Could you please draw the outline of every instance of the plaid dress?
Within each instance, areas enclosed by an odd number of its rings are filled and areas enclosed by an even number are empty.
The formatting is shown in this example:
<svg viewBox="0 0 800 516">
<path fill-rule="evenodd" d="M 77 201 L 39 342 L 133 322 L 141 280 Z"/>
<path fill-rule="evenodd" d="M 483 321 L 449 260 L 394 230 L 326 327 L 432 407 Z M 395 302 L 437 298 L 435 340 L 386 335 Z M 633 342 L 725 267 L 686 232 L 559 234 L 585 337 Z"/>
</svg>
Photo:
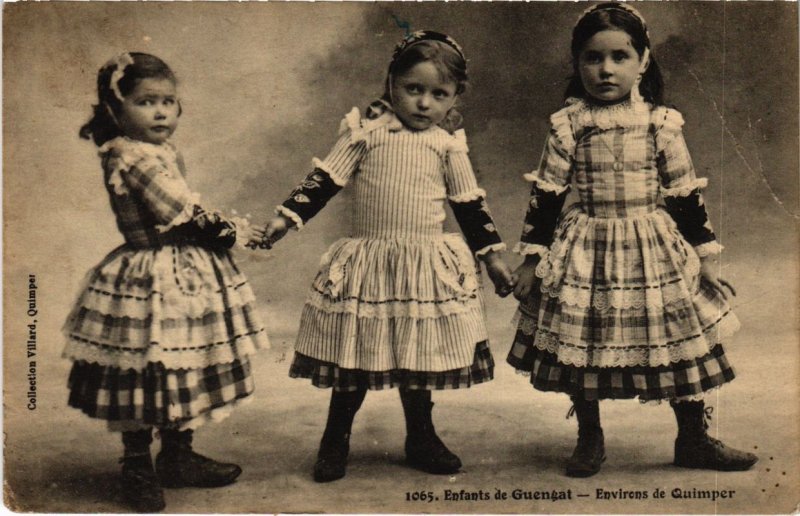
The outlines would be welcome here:
<svg viewBox="0 0 800 516">
<path fill-rule="evenodd" d="M 314 385 L 344 391 L 366 388 L 448 389 L 466 387 L 493 379 L 494 362 L 488 345 L 479 269 L 475 255 L 504 247 L 483 203 L 485 192 L 478 187 L 467 153 L 466 139 L 462 131 L 453 135 L 438 127 L 416 132 L 406 129 L 390 109 L 376 119 L 362 119 L 355 107 L 342 123 L 339 139 L 325 160 L 315 160 L 315 174 L 278 209 L 301 226 L 307 217 L 301 216 L 325 175 L 337 185 L 353 188 L 353 220 L 351 236 L 335 242 L 324 256 L 306 301 L 295 346 L 296 353 L 289 376 L 310 379 Z M 460 235 L 443 232 L 446 200 L 453 203 L 472 204 L 486 216 L 484 232 L 473 252 Z"/>
<path fill-rule="evenodd" d="M 189 190 L 178 155 L 171 144 L 156 145 L 119 137 L 100 147 L 106 185 L 117 222 L 126 243 L 109 253 L 89 274 L 63 329 L 67 340 L 63 356 L 75 361 L 69 378 L 69 404 L 92 417 L 108 420 L 111 429 L 125 430 L 148 426 L 190 428 L 228 414 L 232 405 L 252 394 L 253 386 L 248 356 L 269 344 L 255 309 L 252 290 L 226 250 L 189 244 L 182 226 L 191 220 L 199 197 Z"/>
<path fill-rule="evenodd" d="M 642 103 L 598 107 L 576 100 L 551 117 L 552 127 L 539 170 L 525 177 L 534 184 L 522 239 L 515 249 L 522 254 L 540 254 L 535 293 L 519 305 L 517 334 L 507 359 L 512 366 L 531 377 L 531 382 L 538 390 L 563 392 L 591 399 L 606 398 L 675 399 L 699 399 L 706 392 L 734 378 L 720 341 L 738 329 L 738 321 L 722 295 L 700 278 L 700 256 L 719 251 L 699 193 L 707 181 L 697 178 L 682 135 L 682 117 L 677 111 Z M 696 219 L 680 227 L 659 199 L 681 203 L 691 198 Z M 580 201 L 559 215 L 565 193 L 574 181 Z"/>
</svg>

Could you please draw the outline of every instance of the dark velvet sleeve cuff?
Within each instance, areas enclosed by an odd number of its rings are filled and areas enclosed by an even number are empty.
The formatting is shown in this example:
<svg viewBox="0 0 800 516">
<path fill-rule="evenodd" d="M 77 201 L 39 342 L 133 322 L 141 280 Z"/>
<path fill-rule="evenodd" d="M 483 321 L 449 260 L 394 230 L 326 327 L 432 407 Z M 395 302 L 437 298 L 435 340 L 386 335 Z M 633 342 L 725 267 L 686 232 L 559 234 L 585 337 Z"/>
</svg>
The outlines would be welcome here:
<svg viewBox="0 0 800 516">
<path fill-rule="evenodd" d="M 283 207 L 295 214 L 305 223 L 312 218 L 326 205 L 328 201 L 343 188 L 336 184 L 328 173 L 321 169 L 315 168 L 313 172 L 291 192 L 289 196 L 282 204 Z"/>
<path fill-rule="evenodd" d="M 692 191 L 688 196 L 665 196 L 664 201 L 668 212 L 675 222 L 684 238 L 693 246 L 697 246 L 715 240 L 716 238 L 711 227 L 699 188 Z"/>
<path fill-rule="evenodd" d="M 520 242 L 547 246 L 551 244 L 558 219 L 566 199 L 568 192 L 565 190 L 559 193 L 541 189 L 535 182 L 532 187 L 529 204 L 525 219 L 525 225 Z"/>
<path fill-rule="evenodd" d="M 477 198 L 479 199 L 465 202 L 460 202 L 450 201 L 450 205 L 457 221 L 472 252 L 476 253 L 488 247 L 502 244 L 502 240 L 496 228 L 484 198 Z"/>
<path fill-rule="evenodd" d="M 236 228 L 234 224 L 217 213 L 206 211 L 196 204 L 193 208 L 193 214 L 191 220 L 172 229 L 169 233 L 168 241 L 179 243 L 189 243 L 211 248 L 231 248 L 236 242 Z"/>
</svg>

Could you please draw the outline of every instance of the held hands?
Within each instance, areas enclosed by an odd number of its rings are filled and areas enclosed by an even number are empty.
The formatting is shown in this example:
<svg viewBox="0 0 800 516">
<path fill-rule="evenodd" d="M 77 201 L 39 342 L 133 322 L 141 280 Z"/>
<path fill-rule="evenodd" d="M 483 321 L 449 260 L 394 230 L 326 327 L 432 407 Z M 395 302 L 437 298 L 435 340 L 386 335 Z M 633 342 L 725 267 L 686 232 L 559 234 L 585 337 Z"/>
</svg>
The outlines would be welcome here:
<svg viewBox="0 0 800 516">
<path fill-rule="evenodd" d="M 236 232 L 236 245 L 240 247 L 250 248 L 254 249 L 263 238 L 263 229 L 250 223 L 249 216 L 243 217 L 238 216 L 234 210 L 233 215 L 229 218 L 230 222 L 234 225 Z"/>
<path fill-rule="evenodd" d="M 264 239 L 264 231 L 261 227 L 249 225 L 244 225 L 237 228 L 237 240 L 246 242 L 244 245 L 249 248 L 254 248 Z"/>
<path fill-rule="evenodd" d="M 736 292 L 732 285 L 727 281 L 718 276 L 719 263 L 716 257 L 712 256 L 707 256 L 702 258 L 701 259 L 701 266 L 700 273 L 701 277 L 711 284 L 723 297 L 726 301 L 730 299 L 729 295 L 725 290 L 726 287 L 731 296 L 736 296 Z"/>
<path fill-rule="evenodd" d="M 259 247 L 270 250 L 275 243 L 286 235 L 288 231 L 294 224 L 291 220 L 279 215 L 271 219 L 264 228 L 264 233 L 263 238 L 259 243 Z"/>
<path fill-rule="evenodd" d="M 293 222 L 281 216 L 276 216 L 264 226 L 255 227 L 253 236 L 245 246 L 252 249 L 262 248 L 260 249 L 271 249 L 274 244 L 283 237 L 294 224 Z"/>
<path fill-rule="evenodd" d="M 518 278 L 516 286 L 514 289 L 514 297 L 519 301 L 525 301 L 531 293 L 537 281 L 535 270 L 541 258 L 539 255 L 528 255 L 523 263 L 516 269 L 514 273 Z"/>
<path fill-rule="evenodd" d="M 502 259 L 498 253 L 492 251 L 483 257 L 487 272 L 495 287 L 495 292 L 501 297 L 507 297 L 514 289 L 517 279 L 507 264 Z"/>
</svg>

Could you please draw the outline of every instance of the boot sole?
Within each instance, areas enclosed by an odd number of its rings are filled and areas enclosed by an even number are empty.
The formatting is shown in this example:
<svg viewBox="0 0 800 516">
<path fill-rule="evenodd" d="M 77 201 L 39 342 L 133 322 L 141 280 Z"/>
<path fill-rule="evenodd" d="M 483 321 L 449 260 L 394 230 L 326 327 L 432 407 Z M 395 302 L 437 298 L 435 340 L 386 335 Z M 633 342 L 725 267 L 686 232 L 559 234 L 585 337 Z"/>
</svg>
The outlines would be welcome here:
<svg viewBox="0 0 800 516">
<path fill-rule="evenodd" d="M 715 466 L 702 463 L 693 463 L 677 461 L 672 462 L 674 466 L 691 469 L 702 469 L 716 471 L 746 471 L 750 469 L 758 462 L 758 457 L 754 461 L 740 465 L 721 465 Z"/>
<path fill-rule="evenodd" d="M 463 464 L 460 464 L 451 468 L 440 468 L 432 467 L 424 463 L 410 458 L 406 458 L 406 463 L 411 467 L 422 471 L 430 474 L 443 475 L 455 474 L 461 470 Z"/>
<path fill-rule="evenodd" d="M 157 501 L 145 502 L 139 499 L 134 498 L 131 494 L 125 493 L 123 497 L 127 505 L 138 513 L 154 513 L 163 511 L 166 507 L 166 502 L 162 499 Z"/>
<path fill-rule="evenodd" d="M 601 469 L 602 464 L 606 461 L 606 457 L 604 456 L 596 467 L 596 468 L 588 470 L 584 469 L 575 469 L 568 466 L 566 469 L 566 475 L 570 477 L 577 478 L 587 478 L 593 476 L 598 473 Z"/>
<path fill-rule="evenodd" d="M 334 458 L 318 459 L 314 466 L 313 477 L 314 481 L 318 483 L 324 483 L 336 481 L 346 476 L 347 456 L 346 454 L 344 458 Z M 328 471 L 327 473 L 323 473 L 323 465 Z M 336 466 L 335 469 L 328 466 Z"/>
<path fill-rule="evenodd" d="M 335 481 L 345 477 L 346 473 L 344 472 L 340 474 L 332 475 L 322 475 L 314 472 L 313 478 L 315 482 L 320 483 L 327 483 Z"/>
<path fill-rule="evenodd" d="M 169 477 L 159 475 L 159 480 L 162 486 L 166 488 L 182 488 L 197 487 L 206 488 L 223 487 L 231 484 L 235 482 L 242 472 L 241 468 L 237 468 L 239 469 L 224 479 L 213 482 L 199 482 L 195 483 L 185 482 L 180 479 L 173 476 Z"/>
<path fill-rule="evenodd" d="M 128 499 L 127 504 L 138 513 L 155 513 L 163 511 L 166 507 L 166 503 L 157 504 L 149 505 L 141 505 L 134 502 Z"/>
</svg>

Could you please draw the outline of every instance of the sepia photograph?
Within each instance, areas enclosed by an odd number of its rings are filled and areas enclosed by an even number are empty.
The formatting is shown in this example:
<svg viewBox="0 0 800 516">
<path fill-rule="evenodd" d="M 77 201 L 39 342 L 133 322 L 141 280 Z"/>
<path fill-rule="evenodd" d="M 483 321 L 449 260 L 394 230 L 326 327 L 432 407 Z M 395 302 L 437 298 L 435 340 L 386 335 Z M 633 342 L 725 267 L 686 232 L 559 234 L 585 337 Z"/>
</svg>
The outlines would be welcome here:
<svg viewBox="0 0 800 516">
<path fill-rule="evenodd" d="M 15 2 L 2 5 L 3 217 L 3 493 L 6 510 L 43 513 L 626 514 L 790 514 L 800 506 L 800 179 L 798 4 L 792 2 Z"/>
</svg>

